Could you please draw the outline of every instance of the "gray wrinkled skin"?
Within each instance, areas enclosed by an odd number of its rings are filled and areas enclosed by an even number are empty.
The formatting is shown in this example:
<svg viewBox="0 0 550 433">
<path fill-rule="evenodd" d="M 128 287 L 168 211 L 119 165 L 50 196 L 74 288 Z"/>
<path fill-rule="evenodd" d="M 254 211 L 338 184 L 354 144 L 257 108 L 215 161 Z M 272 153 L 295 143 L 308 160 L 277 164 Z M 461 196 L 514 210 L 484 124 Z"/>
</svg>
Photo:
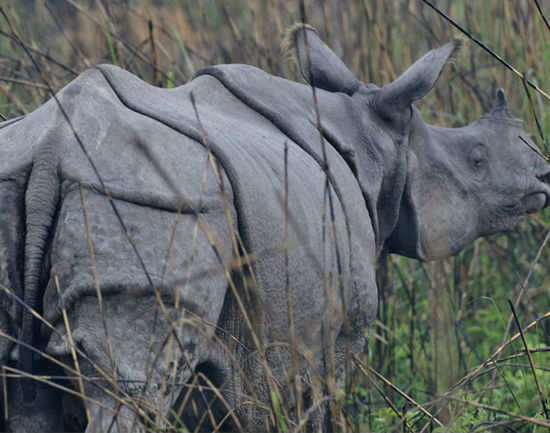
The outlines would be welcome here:
<svg viewBox="0 0 550 433">
<path fill-rule="evenodd" d="M 477 237 L 513 228 L 520 217 L 547 206 L 549 166 L 518 138 L 529 140 L 520 121 L 512 117 L 502 91 L 498 92 L 494 110 L 464 128 L 448 129 L 427 125 L 412 104 L 431 90 L 459 43 L 452 42 L 425 55 L 393 82 L 381 88 L 361 83 L 311 29 L 306 30 L 311 61 L 307 61 L 303 32 L 297 28 L 291 35 L 302 74 L 317 90 L 323 137 L 319 135 L 310 86 L 291 82 L 246 65 L 222 65 L 204 69 L 187 85 L 171 90 L 154 88 L 116 67 L 103 65 L 84 72 L 53 99 L 24 118 L 0 124 L 0 284 L 8 290 L 1 293 L 0 328 L 4 336 L 23 340 L 66 364 L 65 373 L 74 378 L 76 368 L 87 380 L 59 383 L 85 393 L 91 398 L 83 403 L 66 393 L 61 404 L 53 404 L 57 390 L 28 381 L 9 381 L 7 405 L 15 410 L 6 422 L 7 431 L 56 431 L 91 421 L 85 432 L 136 432 L 143 414 L 178 412 L 194 373 L 201 373 L 219 389 L 234 413 L 221 430 L 263 431 L 270 421 L 260 403 L 251 404 L 248 395 L 270 407 L 263 361 L 267 363 L 284 396 L 290 396 L 288 377 L 326 375 L 328 350 L 335 350 L 337 378 L 342 383 L 345 351 L 362 352 L 368 326 L 375 318 L 377 295 L 374 264 L 383 250 L 427 260 L 449 256 Z M 53 374 L 52 363 L 2 337 L 0 344 L 2 363 L 28 372 Z M 216 424 L 228 411 L 210 392 L 193 391 L 189 405 L 177 416 L 193 431 L 211 399 Z M 298 372 L 290 372 L 288 304 L 294 321 L 294 336 L 299 352 Z M 109 192 L 109 199 L 57 103 L 61 104 Z M 39 311 L 53 327 L 38 323 L 10 293 Z M 323 425 L 323 407 L 315 415 L 311 427 Z M 75 367 L 67 324 L 79 357 Z M 251 253 L 251 264 L 240 265 L 236 259 Z M 191 92 L 196 101 L 200 124 L 191 103 Z M 209 431 L 213 420 L 206 420 L 201 431 Z M 114 396 L 126 401 L 120 408 Z"/>
</svg>

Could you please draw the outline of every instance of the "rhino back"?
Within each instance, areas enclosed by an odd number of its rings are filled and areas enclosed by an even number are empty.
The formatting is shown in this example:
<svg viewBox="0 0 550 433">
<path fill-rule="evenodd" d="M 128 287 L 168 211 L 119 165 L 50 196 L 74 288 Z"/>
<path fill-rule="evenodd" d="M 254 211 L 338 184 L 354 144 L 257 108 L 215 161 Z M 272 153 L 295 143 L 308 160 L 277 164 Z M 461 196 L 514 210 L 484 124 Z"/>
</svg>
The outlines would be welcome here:
<svg viewBox="0 0 550 433">
<path fill-rule="evenodd" d="M 288 176 L 289 276 L 294 288 L 293 303 L 298 320 L 296 329 L 305 342 L 317 344 L 321 325 L 320 321 L 311 322 L 311 317 L 321 317 L 327 302 L 323 286 L 327 275 L 337 276 L 337 243 L 341 261 L 340 266 L 345 289 L 344 298 L 361 304 L 362 317 L 372 318 L 376 295 L 374 280 L 374 234 L 364 200 L 353 172 L 338 150 L 326 141 L 331 180 L 329 184 L 334 202 L 334 228 L 322 226 L 327 175 L 322 171 L 323 155 L 317 130 L 312 120 L 314 113 L 307 87 L 270 76 L 254 68 L 235 65 L 232 77 L 242 77 L 241 81 L 260 84 L 239 91 L 230 81 L 207 75 L 199 77 L 185 86 L 171 90 L 158 90 L 112 67 L 101 68 L 125 104 L 197 139 L 205 131 L 207 144 L 220 161 L 232 184 L 239 221 L 239 232 L 247 249 L 260 257 L 254 265 L 259 301 L 266 308 L 264 319 L 278 339 L 288 337 L 286 300 L 281 296 L 286 270 L 284 264 L 284 156 L 285 142 L 288 150 L 287 172 Z M 190 102 L 191 92 L 195 97 L 203 131 L 197 123 Z M 297 99 L 284 113 L 284 98 Z M 263 106 L 273 107 L 279 117 L 275 118 Z M 339 285 L 335 279 L 328 284 L 336 289 Z M 268 104 L 253 104 L 259 100 L 268 100 Z M 272 99 L 266 98 L 266 87 Z M 326 248 L 325 263 L 322 248 Z M 345 135 L 334 131 L 333 136 Z M 277 118 L 288 119 L 282 123 Z M 241 97 L 244 91 L 248 98 Z"/>
<path fill-rule="evenodd" d="M 234 219 L 232 187 L 222 169 L 217 176 L 205 148 L 195 140 L 125 106 L 99 71 L 93 70 L 94 79 L 102 84 L 82 85 L 67 104 L 70 120 L 89 156 L 85 155 L 73 136 L 67 136 L 63 142 L 60 162 L 61 204 L 52 249 L 52 266 L 60 280 L 62 301 L 54 302 L 58 295 L 52 279 L 48 288 L 47 317 L 54 319 L 59 312 L 59 304 L 68 307 L 78 296 L 95 295 L 97 279 L 104 292 L 152 293 L 147 273 L 156 287 L 185 286 L 191 262 L 203 263 L 207 269 L 215 269 L 231 258 L 231 232 Z M 196 314 L 215 314 L 216 309 L 211 309 L 211 300 L 200 298 L 207 289 L 183 297 L 182 301 L 196 302 Z M 108 190 L 127 230 L 145 264 L 143 269 L 103 188 Z M 90 234 L 95 254 L 97 276 L 93 275 L 86 231 Z M 208 230 L 216 234 L 218 245 L 209 245 Z M 212 278 L 226 282 L 222 272 L 214 272 Z M 226 203 L 233 218 L 226 221 Z M 97 168 L 101 182 L 91 166 L 90 158 Z M 224 197 L 220 191 L 220 182 L 224 184 Z M 74 100 L 86 101 L 83 107 Z M 88 217 L 87 228 L 84 219 L 85 211 Z"/>
</svg>

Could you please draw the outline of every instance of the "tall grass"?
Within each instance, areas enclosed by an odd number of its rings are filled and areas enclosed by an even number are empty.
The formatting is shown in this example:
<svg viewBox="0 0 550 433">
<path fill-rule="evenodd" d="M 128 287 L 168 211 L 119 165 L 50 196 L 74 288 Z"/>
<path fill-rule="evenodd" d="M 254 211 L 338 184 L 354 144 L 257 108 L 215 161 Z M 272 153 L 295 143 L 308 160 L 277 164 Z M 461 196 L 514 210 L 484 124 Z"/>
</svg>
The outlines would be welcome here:
<svg viewBox="0 0 550 433">
<path fill-rule="evenodd" d="M 517 232 L 476 241 L 454 258 L 426 264 L 398 257 L 386 257 L 379 266 L 379 315 L 363 358 L 355 360 L 353 385 L 348 395 L 339 398 L 337 406 L 341 418 L 335 418 L 336 430 L 380 432 L 406 431 L 463 432 L 499 431 L 542 432 L 545 419 L 540 405 L 541 395 L 548 396 L 550 389 L 549 361 L 550 325 L 545 316 L 550 310 L 550 253 L 544 247 L 536 257 L 550 227 L 546 213 L 526 219 Z M 298 3 L 280 0 L 174 1 L 7 1 L 7 10 L 20 36 L 57 90 L 90 65 L 104 62 L 115 63 L 164 88 L 186 83 L 200 67 L 218 63 L 240 62 L 255 65 L 275 74 L 297 79 L 296 67 L 286 62 L 280 48 L 280 33 L 299 18 Z M 361 80 L 381 85 L 395 79 L 404 69 L 427 50 L 453 38 L 457 31 L 419 0 L 326 0 L 306 2 L 309 21 Z M 473 43 L 468 43 L 432 92 L 418 104 L 428 122 L 449 126 L 462 126 L 489 109 L 497 87 L 505 88 L 515 114 L 526 120 L 526 127 L 541 141 L 534 119 L 539 118 L 544 136 L 550 133 L 549 101 L 532 91 L 532 108 L 521 80 Z M 539 86 L 550 91 L 550 33 L 534 1 L 468 0 L 441 0 L 434 3 Z M 9 118 L 32 111 L 50 97 L 41 78 L 3 21 L 0 25 L 0 113 Z M 272 409 L 279 431 L 288 431 L 292 423 L 279 394 L 273 394 Z M 520 326 L 537 323 L 524 332 L 525 341 L 518 337 L 507 300 L 514 302 Z M 549 18 L 550 6 L 540 2 Z M 530 363 L 525 347 L 533 351 Z"/>
</svg>

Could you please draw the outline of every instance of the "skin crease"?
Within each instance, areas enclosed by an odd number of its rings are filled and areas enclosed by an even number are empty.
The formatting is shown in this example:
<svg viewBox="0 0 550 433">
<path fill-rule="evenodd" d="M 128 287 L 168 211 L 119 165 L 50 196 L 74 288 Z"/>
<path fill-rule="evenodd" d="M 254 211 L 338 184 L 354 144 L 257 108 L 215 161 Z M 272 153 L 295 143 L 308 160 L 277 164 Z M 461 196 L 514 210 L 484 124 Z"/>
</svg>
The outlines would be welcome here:
<svg viewBox="0 0 550 433">
<path fill-rule="evenodd" d="M 300 366 L 305 377 L 315 369 L 325 374 L 323 346 L 318 342 L 325 325 L 331 327 L 336 360 L 343 360 L 347 349 L 356 354 L 364 349 L 366 328 L 375 319 L 377 298 L 375 262 L 384 250 L 424 260 L 449 256 L 477 237 L 513 228 L 520 217 L 545 207 L 550 193 L 545 180 L 550 167 L 517 137 L 528 139 L 520 121 L 512 117 L 503 92 L 498 90 L 493 110 L 468 126 L 452 129 L 427 125 L 413 104 L 429 92 L 459 45 L 457 40 L 427 53 L 393 82 L 381 88 L 361 83 L 311 29 L 306 31 L 311 58 L 307 56 L 304 35 L 297 26 L 287 35 L 305 79 L 317 89 L 323 135 L 330 159 L 329 182 L 334 199 L 335 237 L 346 250 L 339 259 L 345 283 L 334 294 L 329 326 L 325 323 L 324 282 L 315 268 L 323 253 L 336 262 L 330 242 L 321 244 L 322 216 L 318 206 L 324 197 L 325 172 L 309 85 L 294 83 L 244 65 L 223 65 L 202 70 L 189 84 L 173 90 L 154 89 L 126 72 L 109 65 L 89 70 L 60 92 L 60 98 L 112 187 L 111 191 L 154 278 L 161 280 L 169 308 L 174 286 L 185 308 L 211 325 L 200 332 L 187 327 L 178 328 L 181 351 L 169 351 L 171 367 L 158 363 L 152 373 L 157 380 L 171 373 L 175 384 L 190 381 L 194 370 L 202 372 L 216 383 L 230 382 L 224 396 L 248 431 L 264 431 L 264 413 L 241 396 L 254 391 L 269 408 L 270 397 L 263 372 L 241 346 L 234 348 L 239 370 L 211 343 L 216 336 L 229 345 L 254 346 L 219 263 L 232 265 L 232 228 L 238 227 L 244 243 L 254 252 L 279 251 L 282 238 L 283 143 L 289 143 L 290 231 L 295 247 L 286 269 L 281 255 L 262 256 L 254 263 L 259 285 L 246 292 L 258 336 L 267 347 L 289 336 L 286 293 L 281 292 L 286 270 L 296 286 L 291 300 L 298 339 L 312 354 L 313 364 Z M 21 336 L 27 344 L 42 344 L 53 356 L 71 360 L 59 311 L 64 305 L 78 346 L 97 365 L 108 372 L 111 367 L 95 295 L 95 280 L 91 272 L 79 185 L 85 185 L 88 221 L 96 252 L 95 259 L 105 296 L 105 314 L 114 348 L 114 365 L 117 376 L 125 393 L 147 399 L 167 414 L 183 391 L 175 385 L 165 393 L 152 386 L 144 390 L 139 383 L 144 380 L 156 302 L 131 249 L 80 150 L 51 102 L 1 132 L 0 179 L 11 177 L 11 166 L 24 167 L 29 188 L 0 193 L 0 198 L 26 204 L 25 216 L 15 212 L 11 218 L 24 218 L 25 253 L 24 299 L 58 326 L 47 343 L 26 315 Z M 42 426 L 59 423 L 58 408 L 52 410 L 50 390 L 39 386 L 35 395 L 13 381 L 10 403 L 21 409 L 16 420 L 30 411 Z M 175 264 L 164 274 L 162 256 L 179 203 L 142 148 L 159 158 L 161 166 L 180 183 L 193 205 L 185 209 L 173 244 Z M 93 419 L 86 433 L 108 431 L 116 404 L 107 392 L 86 383 L 98 404 L 86 402 Z M 202 170 L 208 158 L 188 95 L 193 89 L 212 153 L 219 161 L 227 202 L 221 200 L 218 182 L 210 175 L 202 185 Z M 198 204 L 203 205 L 200 216 L 215 232 L 221 246 L 217 251 L 202 230 L 193 236 Z M 126 407 L 113 432 L 139 431 L 131 408 Z M 183 286 L 183 271 L 191 262 L 208 270 L 205 277 Z M 287 381 L 279 357 L 267 357 L 275 379 L 283 385 Z M 20 368 L 37 372 L 28 351 L 20 351 Z M 169 320 L 161 315 L 155 329 L 160 336 L 170 335 Z M 311 428 L 327 426 L 323 406 L 314 415 Z M 46 249 L 53 266 L 48 275 L 40 275 Z M 198 419 L 189 408 L 182 415 L 192 431 Z M 95 375 L 93 363 L 83 359 L 82 372 Z M 195 393 L 191 398 L 196 406 L 204 407 L 204 394 Z M 214 404 L 218 421 L 227 412 L 221 403 Z M 337 367 L 337 386 L 343 383 L 343 361 Z M 14 422 L 9 429 L 22 433 L 31 429 Z M 234 226 L 228 227 L 225 211 L 229 210 Z M 54 271 L 60 283 L 60 294 L 53 280 Z M 251 382 L 250 389 L 238 379 L 243 377 Z M 40 281 L 48 276 L 45 293 Z"/>
</svg>

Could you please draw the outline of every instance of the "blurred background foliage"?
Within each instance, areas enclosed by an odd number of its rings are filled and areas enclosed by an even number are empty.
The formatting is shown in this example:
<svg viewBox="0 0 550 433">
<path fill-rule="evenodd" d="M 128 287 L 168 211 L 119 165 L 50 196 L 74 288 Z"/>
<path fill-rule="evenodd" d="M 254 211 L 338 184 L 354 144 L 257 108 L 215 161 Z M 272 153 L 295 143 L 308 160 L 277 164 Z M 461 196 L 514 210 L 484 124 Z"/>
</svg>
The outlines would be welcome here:
<svg viewBox="0 0 550 433">
<path fill-rule="evenodd" d="M 365 358 L 369 365 L 448 425 L 444 429 L 433 424 L 426 431 L 543 431 L 527 418 L 543 419 L 539 395 L 519 338 L 500 353 L 498 363 L 488 363 L 466 383 L 459 380 L 487 360 L 507 338 L 517 332 L 507 300 L 516 303 L 518 316 L 523 327 L 550 311 L 550 253 L 544 245 L 549 226 L 548 212 L 525 219 L 518 231 L 475 241 L 456 257 L 428 264 L 397 257 L 386 257 L 379 266 L 379 320 L 371 332 L 370 345 Z M 184 84 L 200 68 L 215 63 L 248 63 L 291 79 L 298 79 L 294 65 L 288 63 L 280 49 L 281 33 L 299 19 L 298 2 L 283 0 L 2 0 L 11 23 L 44 71 L 41 77 L 13 38 L 5 21 L 0 18 L 0 113 L 9 118 L 32 111 L 50 97 L 43 83 L 44 77 L 57 90 L 90 65 L 105 62 L 116 64 L 163 88 Z M 307 19 L 360 79 L 382 85 L 394 79 L 427 50 L 445 43 L 458 33 L 420 0 L 306 0 Z M 544 142 L 535 125 L 535 113 L 545 134 L 550 134 L 549 101 L 532 91 L 533 113 L 521 80 L 475 44 L 469 41 L 443 75 L 434 90 L 418 104 L 428 122 L 450 127 L 465 125 L 490 108 L 497 87 L 504 87 L 515 115 L 521 116 L 539 144 Z M 449 15 L 543 89 L 550 90 L 550 33 L 534 0 L 432 0 L 435 5 Z M 363 431 L 405 431 L 405 419 L 413 431 L 420 431 L 428 419 L 411 403 L 390 386 L 378 381 L 379 391 L 368 383 L 376 379 L 357 374 L 352 395 L 345 396 L 347 410 Z M 542 390 L 546 397 L 550 389 L 549 369 L 550 322 L 543 320 L 526 332 L 528 347 L 541 349 L 533 357 Z M 550 17 L 550 1 L 541 0 L 542 12 Z"/>
</svg>

